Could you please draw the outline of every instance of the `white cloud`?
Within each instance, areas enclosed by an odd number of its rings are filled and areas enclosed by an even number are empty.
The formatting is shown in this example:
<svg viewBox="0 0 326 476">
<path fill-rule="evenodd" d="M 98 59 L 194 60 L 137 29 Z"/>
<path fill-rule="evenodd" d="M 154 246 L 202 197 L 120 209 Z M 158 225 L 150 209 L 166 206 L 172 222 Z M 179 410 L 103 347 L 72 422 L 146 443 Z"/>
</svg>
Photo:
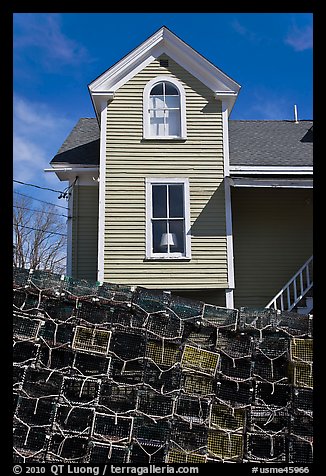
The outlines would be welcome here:
<svg viewBox="0 0 326 476">
<path fill-rule="evenodd" d="M 61 19 L 59 14 L 52 13 L 46 14 L 23 13 L 14 15 L 14 49 L 16 53 L 23 49 L 31 48 L 39 50 L 38 60 L 41 60 L 44 65 L 50 69 L 57 68 L 61 66 L 76 65 L 91 61 L 90 57 L 86 48 L 63 33 L 61 26 Z"/>
<path fill-rule="evenodd" d="M 49 106 L 43 103 L 28 101 L 20 96 L 14 96 L 14 121 L 13 160 L 14 179 L 41 185 L 44 182 L 56 184 L 54 188 L 58 189 L 58 182 L 56 177 L 52 174 L 45 173 L 43 168 L 49 168 L 49 163 L 70 131 L 73 125 L 70 121 L 56 113 L 50 112 Z"/>
<path fill-rule="evenodd" d="M 313 47 L 313 30 L 311 25 L 307 25 L 304 27 L 299 27 L 295 24 L 293 24 L 287 34 L 284 40 L 286 44 L 290 45 L 294 50 L 299 52 L 304 51 Z"/>
</svg>

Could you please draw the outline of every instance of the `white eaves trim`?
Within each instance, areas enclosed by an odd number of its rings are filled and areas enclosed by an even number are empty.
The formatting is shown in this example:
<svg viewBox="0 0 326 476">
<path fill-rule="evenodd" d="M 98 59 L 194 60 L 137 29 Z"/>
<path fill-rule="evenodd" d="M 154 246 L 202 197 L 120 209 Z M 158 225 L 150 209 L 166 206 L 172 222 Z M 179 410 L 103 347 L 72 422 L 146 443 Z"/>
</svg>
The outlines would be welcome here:
<svg viewBox="0 0 326 476">
<path fill-rule="evenodd" d="M 165 53 L 191 74 L 212 90 L 213 95 L 215 95 L 220 99 L 226 94 L 230 102 L 229 113 L 235 101 L 241 86 L 179 38 L 167 28 L 164 26 L 159 30 L 92 82 L 88 86 L 96 112 L 97 116 L 100 117 L 100 110 L 96 95 L 110 94 L 109 100 L 112 99 L 114 92 L 133 77 L 140 71 L 158 57 Z"/>
<path fill-rule="evenodd" d="M 238 175 L 300 175 L 313 175 L 313 166 L 297 166 L 293 167 L 289 166 L 231 166 L 230 164 L 229 171 L 231 176 Z"/>
</svg>

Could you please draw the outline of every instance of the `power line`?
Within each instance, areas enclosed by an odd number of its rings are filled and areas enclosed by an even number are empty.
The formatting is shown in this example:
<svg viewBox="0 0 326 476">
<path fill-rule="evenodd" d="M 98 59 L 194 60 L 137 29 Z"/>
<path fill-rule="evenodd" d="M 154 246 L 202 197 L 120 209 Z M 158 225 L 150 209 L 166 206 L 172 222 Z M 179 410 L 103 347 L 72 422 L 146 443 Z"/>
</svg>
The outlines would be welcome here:
<svg viewBox="0 0 326 476">
<path fill-rule="evenodd" d="M 14 179 L 13 182 L 28 186 L 34 187 L 40 189 L 41 189 L 58 193 L 64 193 L 64 191 L 58 190 L 53 189 L 40 186 L 33 184 L 27 183 L 20 181 Z"/>
<path fill-rule="evenodd" d="M 66 210 L 70 210 L 69 209 L 68 207 L 64 207 L 53 203 L 41 200 L 36 198 L 29 195 L 24 194 L 16 191 L 12 192 L 14 193 L 25 197 L 31 198 L 40 202 L 55 206 L 56 207 L 62 208 Z"/>
<path fill-rule="evenodd" d="M 33 208 L 22 207 L 17 205 L 13 205 L 15 209 L 16 208 L 26 210 L 33 211 L 41 213 L 44 213 L 44 210 L 32 209 Z M 46 214 L 56 215 L 57 216 L 61 216 L 67 218 L 71 218 L 67 215 L 51 212 L 46 211 Z"/>
<path fill-rule="evenodd" d="M 13 226 L 18 226 L 22 228 L 26 228 L 31 230 L 43 232 L 47 234 L 53 234 L 63 236 L 67 236 L 67 234 L 64 234 L 56 232 L 52 232 L 37 228 L 31 227 L 24 225 L 22 225 L 17 223 Z"/>
</svg>

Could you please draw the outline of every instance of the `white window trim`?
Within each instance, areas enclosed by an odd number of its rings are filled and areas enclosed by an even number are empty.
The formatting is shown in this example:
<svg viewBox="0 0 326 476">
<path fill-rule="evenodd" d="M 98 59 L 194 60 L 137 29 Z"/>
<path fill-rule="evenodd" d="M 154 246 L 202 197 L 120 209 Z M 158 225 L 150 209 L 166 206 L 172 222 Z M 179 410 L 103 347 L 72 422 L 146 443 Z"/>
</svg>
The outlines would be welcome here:
<svg viewBox="0 0 326 476">
<path fill-rule="evenodd" d="M 157 259 L 160 260 L 191 260 L 191 246 L 190 223 L 190 203 L 189 182 L 189 178 L 145 178 L 146 190 L 146 259 L 153 260 Z M 184 184 L 184 210 L 185 214 L 184 218 L 185 222 L 185 252 L 184 256 L 179 253 L 171 253 L 168 255 L 165 253 L 152 253 L 152 228 L 151 224 L 152 216 L 152 184 Z"/>
<path fill-rule="evenodd" d="M 162 75 L 155 78 L 149 81 L 146 85 L 143 92 L 143 139 L 162 140 L 170 139 L 179 140 L 184 140 L 187 138 L 186 121 L 186 105 L 185 92 L 183 87 L 181 83 L 172 77 L 166 75 Z M 150 131 L 149 110 L 150 106 L 149 101 L 150 92 L 155 84 L 160 82 L 169 82 L 175 86 L 179 90 L 180 104 L 180 136 L 155 136 L 151 135 Z"/>
</svg>

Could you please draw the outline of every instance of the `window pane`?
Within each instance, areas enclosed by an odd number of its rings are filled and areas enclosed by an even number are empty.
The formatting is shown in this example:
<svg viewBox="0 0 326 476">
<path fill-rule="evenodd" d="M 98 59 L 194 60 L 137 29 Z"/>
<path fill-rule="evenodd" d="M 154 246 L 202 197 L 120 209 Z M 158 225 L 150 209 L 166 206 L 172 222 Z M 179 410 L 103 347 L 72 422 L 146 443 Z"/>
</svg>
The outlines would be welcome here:
<svg viewBox="0 0 326 476">
<path fill-rule="evenodd" d="M 165 85 L 165 95 L 179 95 L 178 89 L 175 86 L 168 82 L 166 82 Z"/>
<path fill-rule="evenodd" d="M 169 221 L 169 231 L 173 238 L 172 239 L 173 245 L 170 245 L 170 252 L 172 253 L 176 253 L 176 252 L 184 254 L 185 245 L 184 226 L 184 220 L 172 220 L 174 221 Z"/>
<path fill-rule="evenodd" d="M 151 136 L 164 136 L 164 112 L 162 111 L 151 111 L 150 114 L 150 130 Z"/>
<path fill-rule="evenodd" d="M 152 89 L 150 94 L 153 95 L 163 95 L 163 83 L 159 83 L 155 85 Z"/>
<path fill-rule="evenodd" d="M 166 112 L 166 134 L 164 135 L 173 136 L 178 136 L 178 138 L 181 134 L 180 123 L 180 111 L 178 110 L 169 110 L 167 111 Z"/>
<path fill-rule="evenodd" d="M 174 218 L 184 218 L 184 200 L 183 185 L 169 185 L 169 217 Z"/>
<path fill-rule="evenodd" d="M 164 101 L 164 97 L 162 96 L 151 96 L 150 99 L 150 108 L 155 109 L 163 109 L 165 106 Z"/>
<path fill-rule="evenodd" d="M 167 216 L 167 194 L 166 185 L 153 185 L 152 188 L 152 205 L 153 209 L 152 214 L 153 212 L 153 218 L 166 218 Z"/>
<path fill-rule="evenodd" d="M 177 96 L 166 96 L 165 99 L 165 104 L 167 108 L 179 108 L 180 104 L 179 103 L 179 97 Z"/>
<path fill-rule="evenodd" d="M 167 221 L 161 220 L 156 220 L 152 222 L 153 247 L 153 252 L 156 253 L 167 253 L 168 249 L 168 241 L 169 240 L 165 239 L 167 235 Z"/>
</svg>

